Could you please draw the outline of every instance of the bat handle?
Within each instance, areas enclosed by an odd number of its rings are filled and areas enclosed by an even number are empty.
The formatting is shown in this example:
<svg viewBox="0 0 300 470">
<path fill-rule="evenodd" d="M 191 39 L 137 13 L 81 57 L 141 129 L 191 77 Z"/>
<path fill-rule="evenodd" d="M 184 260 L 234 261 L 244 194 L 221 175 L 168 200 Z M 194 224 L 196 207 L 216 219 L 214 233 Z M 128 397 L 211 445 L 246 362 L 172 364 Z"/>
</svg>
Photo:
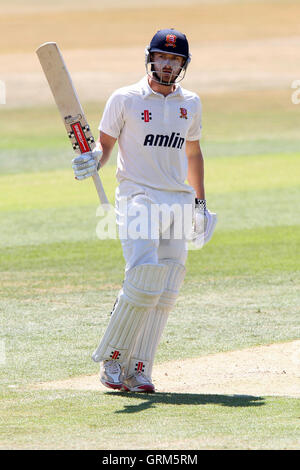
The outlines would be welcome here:
<svg viewBox="0 0 300 470">
<path fill-rule="evenodd" d="M 106 195 L 100 178 L 98 172 L 96 172 L 93 176 L 93 180 L 95 185 L 98 196 L 101 203 L 101 204 L 105 205 L 109 205 L 109 202 Z"/>
</svg>

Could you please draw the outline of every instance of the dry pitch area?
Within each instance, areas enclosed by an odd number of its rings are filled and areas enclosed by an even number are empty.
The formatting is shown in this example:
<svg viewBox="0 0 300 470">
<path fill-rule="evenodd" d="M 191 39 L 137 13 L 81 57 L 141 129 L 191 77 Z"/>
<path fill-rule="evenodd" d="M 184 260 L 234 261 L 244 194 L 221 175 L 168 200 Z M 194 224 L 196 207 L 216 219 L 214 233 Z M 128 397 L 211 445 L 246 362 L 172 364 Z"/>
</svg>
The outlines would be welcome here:
<svg viewBox="0 0 300 470">
<path fill-rule="evenodd" d="M 134 2 L 115 2 L 113 9 L 108 2 L 101 2 L 102 8 L 95 2 L 90 0 L 85 10 L 80 10 L 79 2 L 72 3 L 72 10 L 68 1 L 41 5 L 31 0 L 25 8 L 22 2 L 14 1 L 3 5 L 0 25 L 2 36 L 0 47 L 1 79 L 7 83 L 7 106 L 16 106 L 44 104 L 53 102 L 34 51 L 43 42 L 56 41 L 62 49 L 82 101 L 104 101 L 114 89 L 138 80 L 144 73 L 144 48 L 155 31 L 163 27 L 172 26 L 187 32 L 191 44 L 192 60 L 184 85 L 197 91 L 201 94 L 243 90 L 290 89 L 292 81 L 298 78 L 300 55 L 300 28 L 298 20 L 300 13 L 300 3 L 287 1 L 263 2 L 237 2 L 215 1 L 185 2 L 184 6 L 178 1 L 166 3 L 160 8 L 155 1 L 151 8 L 145 8 L 146 4 Z"/>
<path fill-rule="evenodd" d="M 273 396 L 300 397 L 300 340 L 292 342 L 255 347 L 243 350 L 216 354 L 204 357 L 166 363 L 154 367 L 153 376 L 157 391 L 161 392 L 233 395 Z M 98 375 L 88 375 L 65 380 L 38 384 L 34 385 L 33 389 L 56 390 L 60 389 L 81 390 L 108 390 L 100 384 Z"/>
</svg>

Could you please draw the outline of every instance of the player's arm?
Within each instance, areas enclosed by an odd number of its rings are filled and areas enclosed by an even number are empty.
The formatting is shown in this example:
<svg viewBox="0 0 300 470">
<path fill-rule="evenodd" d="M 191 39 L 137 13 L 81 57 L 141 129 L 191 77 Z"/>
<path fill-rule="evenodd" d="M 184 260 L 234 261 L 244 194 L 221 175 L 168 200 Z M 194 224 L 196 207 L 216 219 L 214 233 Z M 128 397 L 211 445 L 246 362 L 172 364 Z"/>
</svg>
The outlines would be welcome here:
<svg viewBox="0 0 300 470">
<path fill-rule="evenodd" d="M 204 176 L 204 161 L 202 153 L 200 146 L 199 140 L 193 141 L 186 141 L 186 153 L 188 161 L 188 182 L 194 189 L 196 193 L 196 197 L 203 200 L 205 199 Z"/>
<path fill-rule="evenodd" d="M 186 152 L 188 160 L 188 183 L 195 189 L 197 201 L 196 199 L 194 218 L 194 244 L 199 248 L 203 247 L 211 238 L 213 234 L 217 220 L 217 216 L 215 213 L 211 213 L 206 207 L 204 183 L 204 161 L 200 146 L 199 140 L 187 141 L 186 146 Z"/>
<path fill-rule="evenodd" d="M 103 154 L 100 160 L 100 166 L 102 167 L 109 159 L 114 146 L 117 139 L 101 131 L 100 130 L 99 138 L 98 138 L 96 147 L 102 150 Z"/>
</svg>

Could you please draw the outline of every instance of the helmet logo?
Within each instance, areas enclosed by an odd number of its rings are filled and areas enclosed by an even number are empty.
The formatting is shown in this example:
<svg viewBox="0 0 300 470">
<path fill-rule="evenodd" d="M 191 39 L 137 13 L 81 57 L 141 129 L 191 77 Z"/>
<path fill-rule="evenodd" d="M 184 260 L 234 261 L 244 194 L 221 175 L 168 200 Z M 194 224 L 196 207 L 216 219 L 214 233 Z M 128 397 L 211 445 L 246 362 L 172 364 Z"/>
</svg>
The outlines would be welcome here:
<svg viewBox="0 0 300 470">
<path fill-rule="evenodd" d="M 170 34 L 169 33 L 166 37 L 166 42 L 165 46 L 167 47 L 171 47 L 175 48 L 176 46 L 176 39 L 177 39 L 176 35 Z"/>
</svg>

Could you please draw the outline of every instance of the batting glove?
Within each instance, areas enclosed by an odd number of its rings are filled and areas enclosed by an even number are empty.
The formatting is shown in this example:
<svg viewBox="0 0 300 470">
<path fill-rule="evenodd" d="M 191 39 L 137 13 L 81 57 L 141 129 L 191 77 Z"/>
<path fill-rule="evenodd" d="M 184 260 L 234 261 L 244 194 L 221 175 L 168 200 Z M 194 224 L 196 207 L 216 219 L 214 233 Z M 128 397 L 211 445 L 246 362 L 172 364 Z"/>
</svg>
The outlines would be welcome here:
<svg viewBox="0 0 300 470">
<path fill-rule="evenodd" d="M 192 241 L 197 248 L 202 248 L 205 244 L 209 242 L 212 237 L 217 221 L 217 213 L 211 213 L 206 207 L 206 201 L 197 199 L 196 198 L 195 202 L 194 223 Z"/>
<path fill-rule="evenodd" d="M 72 161 L 72 167 L 74 171 L 75 177 L 78 180 L 82 180 L 94 175 L 98 171 L 100 167 L 100 159 L 103 153 L 103 152 L 98 150 L 96 151 L 92 151 L 84 153 L 76 157 Z"/>
</svg>

